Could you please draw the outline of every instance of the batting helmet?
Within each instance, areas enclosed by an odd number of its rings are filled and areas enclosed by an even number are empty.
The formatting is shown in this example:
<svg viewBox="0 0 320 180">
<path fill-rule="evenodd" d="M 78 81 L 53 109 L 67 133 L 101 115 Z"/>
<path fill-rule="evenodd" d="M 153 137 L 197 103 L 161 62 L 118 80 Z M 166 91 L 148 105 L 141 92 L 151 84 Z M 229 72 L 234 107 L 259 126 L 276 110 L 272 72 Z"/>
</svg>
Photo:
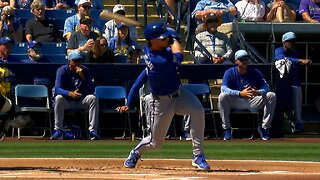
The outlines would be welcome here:
<svg viewBox="0 0 320 180">
<path fill-rule="evenodd" d="M 145 28 L 144 33 L 145 38 L 149 40 L 156 39 L 163 39 L 169 36 L 171 36 L 173 35 L 172 31 L 169 31 L 166 26 L 165 24 L 157 22 L 158 23 L 154 23 L 150 24 Z"/>
</svg>

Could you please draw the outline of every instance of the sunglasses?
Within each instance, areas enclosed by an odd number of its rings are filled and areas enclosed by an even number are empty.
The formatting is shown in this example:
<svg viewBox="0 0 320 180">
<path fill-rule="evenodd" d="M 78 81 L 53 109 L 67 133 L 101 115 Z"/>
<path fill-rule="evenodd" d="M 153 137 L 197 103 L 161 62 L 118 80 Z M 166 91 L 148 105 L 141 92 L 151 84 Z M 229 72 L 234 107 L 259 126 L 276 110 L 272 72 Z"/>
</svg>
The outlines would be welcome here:
<svg viewBox="0 0 320 180">
<path fill-rule="evenodd" d="M 250 57 L 244 57 L 237 60 L 243 61 L 247 61 L 250 60 Z"/>
<path fill-rule="evenodd" d="M 85 9 L 91 9 L 91 6 L 81 6 Z"/>
<path fill-rule="evenodd" d="M 100 44 L 100 47 L 106 47 L 108 45 L 106 44 Z"/>
</svg>

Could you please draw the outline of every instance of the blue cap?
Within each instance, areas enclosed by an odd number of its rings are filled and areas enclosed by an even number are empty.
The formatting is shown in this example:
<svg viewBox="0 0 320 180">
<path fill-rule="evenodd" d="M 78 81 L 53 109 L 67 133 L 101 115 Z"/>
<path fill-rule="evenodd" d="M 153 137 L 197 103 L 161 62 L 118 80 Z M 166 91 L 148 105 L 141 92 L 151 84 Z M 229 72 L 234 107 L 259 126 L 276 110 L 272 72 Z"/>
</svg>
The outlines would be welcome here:
<svg viewBox="0 0 320 180">
<path fill-rule="evenodd" d="M 296 39 L 296 36 L 294 32 L 286 32 L 282 37 L 282 42 L 290 41 L 291 40 Z"/>
<path fill-rule="evenodd" d="M 163 39 L 169 36 L 172 36 L 172 32 L 168 30 L 165 24 L 157 22 L 158 23 L 152 23 L 147 26 L 144 31 L 144 35 L 146 39 L 150 40 L 155 39 Z"/>
<path fill-rule="evenodd" d="M 248 53 L 246 52 L 248 51 L 242 50 L 238 50 L 235 54 L 235 60 L 243 59 L 249 57 L 250 57 Z"/>
<path fill-rule="evenodd" d="M 68 59 L 73 61 L 76 62 L 82 61 L 85 57 L 81 54 L 81 52 L 77 50 L 74 50 L 70 52 L 68 56 Z"/>
<path fill-rule="evenodd" d="M 0 44 L 3 44 L 1 45 L 8 43 L 14 43 L 14 42 L 11 38 L 7 37 L 1 37 L 0 40 Z"/>
<path fill-rule="evenodd" d="M 42 46 L 42 43 L 34 41 L 30 41 L 32 42 L 29 42 L 28 47 L 29 48 L 33 49 L 37 49 Z"/>
</svg>

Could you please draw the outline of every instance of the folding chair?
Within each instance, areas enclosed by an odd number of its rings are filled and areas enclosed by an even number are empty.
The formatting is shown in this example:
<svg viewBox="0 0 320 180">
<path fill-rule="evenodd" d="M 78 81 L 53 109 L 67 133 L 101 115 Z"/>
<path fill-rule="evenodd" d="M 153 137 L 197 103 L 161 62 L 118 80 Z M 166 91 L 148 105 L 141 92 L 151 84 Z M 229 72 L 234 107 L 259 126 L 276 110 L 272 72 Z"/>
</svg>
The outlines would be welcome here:
<svg viewBox="0 0 320 180">
<path fill-rule="evenodd" d="M 95 96 L 99 98 L 100 104 L 99 103 L 100 108 L 99 110 L 100 114 L 113 113 L 119 113 L 116 109 L 117 106 L 120 106 L 125 104 L 127 100 L 127 96 L 126 89 L 122 86 L 97 86 L 95 89 Z M 126 115 L 123 128 L 102 128 L 100 125 L 100 132 L 101 134 L 101 129 L 123 129 L 123 134 L 121 138 L 125 138 L 127 130 L 131 136 L 132 134 L 130 117 L 130 113 L 136 113 L 136 110 L 130 110 L 123 113 Z"/>
<path fill-rule="evenodd" d="M 145 84 L 144 86 L 139 89 L 139 113 L 140 127 L 142 131 L 142 136 L 145 137 L 147 136 L 149 130 L 148 123 L 148 116 L 146 115 L 145 108 L 146 102 L 144 102 L 144 99 L 146 95 L 150 94 L 150 89 L 149 85 Z M 144 122 L 144 116 L 146 117 Z"/>
<path fill-rule="evenodd" d="M 201 98 L 205 97 L 205 99 L 209 98 L 209 104 L 205 103 L 204 101 L 200 99 L 200 100 L 204 107 L 205 111 L 206 114 L 210 114 L 213 126 L 213 128 L 207 130 L 214 131 L 216 139 L 218 137 L 217 133 L 216 122 L 214 115 L 214 107 L 213 103 L 210 89 L 209 85 L 205 84 L 184 84 L 183 87 L 188 90 L 194 94 L 198 96 L 202 96 Z"/>
<path fill-rule="evenodd" d="M 230 115 L 234 115 L 238 117 L 241 116 L 248 115 L 252 117 L 251 120 L 252 120 L 251 125 L 251 127 L 232 127 L 232 130 L 247 131 L 252 131 L 251 136 L 247 139 L 253 139 L 258 127 L 260 127 L 260 114 L 259 110 L 251 109 L 246 109 L 242 110 L 238 109 L 233 109 L 230 111 Z M 230 120 L 231 121 L 232 121 L 231 117 Z M 233 123 L 231 124 L 236 124 L 234 123 Z"/>
<path fill-rule="evenodd" d="M 39 137 L 44 137 L 46 134 L 46 130 L 50 130 L 49 131 L 51 135 L 51 111 L 49 103 L 49 96 L 47 87 L 43 85 L 38 85 L 20 84 L 15 87 L 15 106 L 20 108 L 20 111 L 26 113 L 34 112 L 35 113 L 47 113 L 48 115 L 44 126 L 36 128 L 44 129 L 43 135 Z M 20 132 L 20 128 L 17 129 L 18 133 L 18 139 L 22 138 L 21 137 Z M 12 130 L 12 136 L 14 136 L 14 127 Z"/>
</svg>

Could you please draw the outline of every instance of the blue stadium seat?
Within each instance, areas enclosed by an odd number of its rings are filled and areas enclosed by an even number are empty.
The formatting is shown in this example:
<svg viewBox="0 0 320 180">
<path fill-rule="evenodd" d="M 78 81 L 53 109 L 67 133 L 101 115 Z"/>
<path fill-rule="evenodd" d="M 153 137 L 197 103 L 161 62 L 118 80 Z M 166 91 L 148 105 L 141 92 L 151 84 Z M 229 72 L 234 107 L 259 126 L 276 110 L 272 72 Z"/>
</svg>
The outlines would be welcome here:
<svg viewBox="0 0 320 180">
<path fill-rule="evenodd" d="M 51 63 L 56 64 L 66 64 L 68 62 L 66 58 L 66 55 L 60 54 L 58 55 L 44 55 L 44 59 L 45 58 L 51 62 Z"/>
<path fill-rule="evenodd" d="M 42 49 L 42 53 L 45 55 L 66 55 L 66 44 L 65 42 L 57 43 L 53 43 L 45 42 L 47 43 L 43 43 Z"/>
<path fill-rule="evenodd" d="M 46 10 L 45 13 L 45 17 L 49 19 L 62 19 L 64 20 L 69 17 L 75 14 L 76 14 L 75 10 Z"/>
<path fill-rule="evenodd" d="M 34 17 L 35 16 L 31 13 L 30 9 L 16 9 L 14 10 L 15 16 L 20 22 L 23 29 L 24 28 L 25 28 L 26 23 L 29 19 L 33 19 Z"/>
<path fill-rule="evenodd" d="M 26 55 L 28 47 L 28 45 L 26 43 L 22 42 L 17 42 L 13 44 L 11 54 L 14 55 Z"/>
</svg>

